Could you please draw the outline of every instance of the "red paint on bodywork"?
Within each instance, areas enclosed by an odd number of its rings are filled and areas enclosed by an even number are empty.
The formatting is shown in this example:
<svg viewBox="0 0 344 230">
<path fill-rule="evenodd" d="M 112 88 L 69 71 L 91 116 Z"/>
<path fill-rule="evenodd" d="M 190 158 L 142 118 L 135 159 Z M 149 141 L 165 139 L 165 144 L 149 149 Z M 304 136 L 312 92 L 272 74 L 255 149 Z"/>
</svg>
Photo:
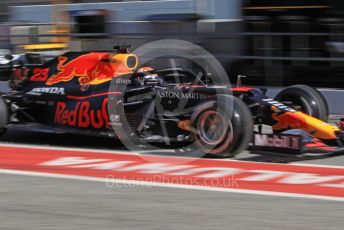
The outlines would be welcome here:
<svg viewBox="0 0 344 230">
<path fill-rule="evenodd" d="M 245 87 L 238 87 L 236 88 L 232 88 L 232 91 L 243 92 L 248 92 L 252 90 L 253 90 L 253 88 Z"/>
<path fill-rule="evenodd" d="M 90 102 L 87 101 L 77 102 L 73 109 L 67 108 L 66 102 L 58 102 L 56 108 L 55 114 L 54 123 L 61 125 L 65 125 L 73 127 L 86 128 L 92 128 L 99 129 L 104 127 L 109 128 L 109 119 L 107 111 L 107 106 L 108 98 L 105 98 L 102 104 L 102 109 L 92 109 Z"/>
<path fill-rule="evenodd" d="M 68 58 L 63 56 L 58 57 L 58 62 L 57 69 L 59 72 L 51 76 L 46 82 L 47 85 L 52 85 L 61 82 L 66 82 L 71 80 L 75 77 L 79 78 L 78 80 L 81 86 L 82 85 L 92 84 L 92 82 L 102 81 L 102 80 L 110 78 L 111 79 L 114 75 L 115 71 L 112 66 L 110 62 L 100 61 L 103 59 L 109 59 L 110 57 L 108 53 L 91 53 L 82 55 L 68 62 Z"/>
<path fill-rule="evenodd" d="M 277 121 L 277 125 L 276 123 L 273 127 L 274 130 L 283 130 L 291 128 L 296 129 L 305 129 L 307 126 L 307 122 L 305 118 L 301 116 L 300 116 L 296 113 L 289 112 L 285 112 L 285 113 L 279 115 L 275 114 L 272 115 L 272 118 Z"/>
<path fill-rule="evenodd" d="M 30 80 L 33 81 L 46 81 L 48 79 L 48 75 L 50 68 L 34 68 L 33 71 L 33 76 L 31 76 Z"/>
</svg>

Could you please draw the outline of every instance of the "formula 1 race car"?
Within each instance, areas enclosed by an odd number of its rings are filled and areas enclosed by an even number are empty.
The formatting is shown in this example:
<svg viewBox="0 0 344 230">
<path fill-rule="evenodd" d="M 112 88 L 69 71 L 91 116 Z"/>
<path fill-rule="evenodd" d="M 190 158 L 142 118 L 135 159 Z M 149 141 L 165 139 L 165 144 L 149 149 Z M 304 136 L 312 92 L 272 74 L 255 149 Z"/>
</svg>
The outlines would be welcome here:
<svg viewBox="0 0 344 230">
<path fill-rule="evenodd" d="M 197 149 L 205 153 L 220 156 L 231 157 L 249 148 L 258 151 L 284 151 L 288 153 L 299 154 L 306 152 L 333 153 L 343 150 L 343 133 L 341 129 L 327 123 L 329 110 L 325 99 L 318 91 L 308 86 L 298 85 L 285 88 L 274 99 L 267 97 L 265 89 L 243 87 L 239 84 L 235 88 L 225 85 L 218 85 L 207 79 L 202 79 L 191 71 L 179 68 L 159 69 L 138 66 L 138 57 L 128 51 L 128 47 L 115 47 L 116 52 L 90 52 L 86 53 L 69 52 L 41 64 L 37 61 L 33 63 L 26 60 L 37 60 L 40 56 L 27 54 L 17 63 L 8 56 L 13 72 L 10 81 L 12 92 L 0 95 L 0 127 L 4 132 L 8 126 L 15 124 L 31 124 L 60 132 L 70 132 L 91 135 L 119 136 L 116 127 L 127 136 L 134 136 L 144 142 L 159 142 L 167 140 L 171 142 L 192 142 Z M 272 126 L 272 132 L 263 134 L 262 125 Z"/>
</svg>

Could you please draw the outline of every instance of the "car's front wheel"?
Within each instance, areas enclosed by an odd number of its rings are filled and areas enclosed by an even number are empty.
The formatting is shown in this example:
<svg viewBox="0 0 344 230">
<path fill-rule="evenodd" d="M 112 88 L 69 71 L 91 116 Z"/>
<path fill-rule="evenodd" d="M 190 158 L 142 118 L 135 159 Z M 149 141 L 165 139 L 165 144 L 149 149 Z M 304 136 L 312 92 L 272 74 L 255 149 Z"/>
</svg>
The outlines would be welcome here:
<svg viewBox="0 0 344 230">
<path fill-rule="evenodd" d="M 286 88 L 279 92 L 275 98 L 278 101 L 284 103 L 291 103 L 296 109 L 314 117 L 327 122 L 329 115 L 329 108 L 326 100 L 324 96 L 320 92 L 313 88 L 309 86 L 303 85 L 295 85 Z"/>
<path fill-rule="evenodd" d="M 194 128 L 192 135 L 195 147 L 207 154 L 209 154 L 224 157 L 232 157 L 248 148 L 253 132 L 253 122 L 251 113 L 245 103 L 238 98 L 227 95 L 220 95 L 216 100 L 208 102 L 199 106 L 194 113 L 191 120 L 192 127 Z"/>
</svg>

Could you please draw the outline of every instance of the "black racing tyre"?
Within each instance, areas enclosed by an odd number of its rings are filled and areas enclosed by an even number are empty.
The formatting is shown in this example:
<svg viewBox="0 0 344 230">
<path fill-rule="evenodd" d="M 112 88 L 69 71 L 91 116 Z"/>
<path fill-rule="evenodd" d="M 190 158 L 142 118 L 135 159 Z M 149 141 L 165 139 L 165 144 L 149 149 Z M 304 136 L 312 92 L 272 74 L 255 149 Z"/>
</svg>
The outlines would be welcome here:
<svg viewBox="0 0 344 230">
<path fill-rule="evenodd" d="M 320 92 L 313 88 L 309 86 L 303 85 L 295 85 L 286 88 L 277 94 L 274 100 L 281 102 L 281 103 L 286 102 L 291 102 L 295 106 L 301 107 L 301 111 L 314 117 L 326 122 L 328 121 L 329 113 L 329 108 L 326 100 L 324 96 Z"/>
<path fill-rule="evenodd" d="M 6 130 L 8 123 L 8 109 L 7 105 L 2 97 L 0 95 L 0 135 L 2 134 L 4 130 Z"/>
<path fill-rule="evenodd" d="M 252 115 L 245 103 L 238 98 L 227 95 L 219 95 L 216 100 L 204 103 L 196 108 L 193 114 L 191 121 L 192 127 L 195 129 L 192 133 L 194 147 L 204 152 L 204 153 L 221 157 L 232 157 L 241 152 L 247 149 L 253 134 L 253 120 Z"/>
</svg>

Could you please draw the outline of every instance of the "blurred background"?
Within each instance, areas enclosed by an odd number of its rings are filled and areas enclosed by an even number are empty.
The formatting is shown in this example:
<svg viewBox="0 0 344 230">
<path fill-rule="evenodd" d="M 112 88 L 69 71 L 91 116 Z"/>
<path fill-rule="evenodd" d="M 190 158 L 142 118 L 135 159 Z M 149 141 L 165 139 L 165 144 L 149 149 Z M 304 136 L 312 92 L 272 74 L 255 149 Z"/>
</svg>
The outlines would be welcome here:
<svg viewBox="0 0 344 230">
<path fill-rule="evenodd" d="M 233 83 L 238 75 L 247 75 L 246 84 L 271 86 L 282 86 L 294 84 L 307 84 L 317 87 L 343 88 L 344 58 L 344 1 L 340 0 L 163 0 L 157 1 L 73 0 L 1 0 L 0 5 L 0 55 L 27 53 L 35 52 L 49 58 L 68 51 L 81 51 L 102 50 L 111 51 L 114 45 L 125 43 L 137 47 L 151 41 L 168 38 L 187 40 L 202 46 L 218 58 L 228 72 Z"/>
</svg>

